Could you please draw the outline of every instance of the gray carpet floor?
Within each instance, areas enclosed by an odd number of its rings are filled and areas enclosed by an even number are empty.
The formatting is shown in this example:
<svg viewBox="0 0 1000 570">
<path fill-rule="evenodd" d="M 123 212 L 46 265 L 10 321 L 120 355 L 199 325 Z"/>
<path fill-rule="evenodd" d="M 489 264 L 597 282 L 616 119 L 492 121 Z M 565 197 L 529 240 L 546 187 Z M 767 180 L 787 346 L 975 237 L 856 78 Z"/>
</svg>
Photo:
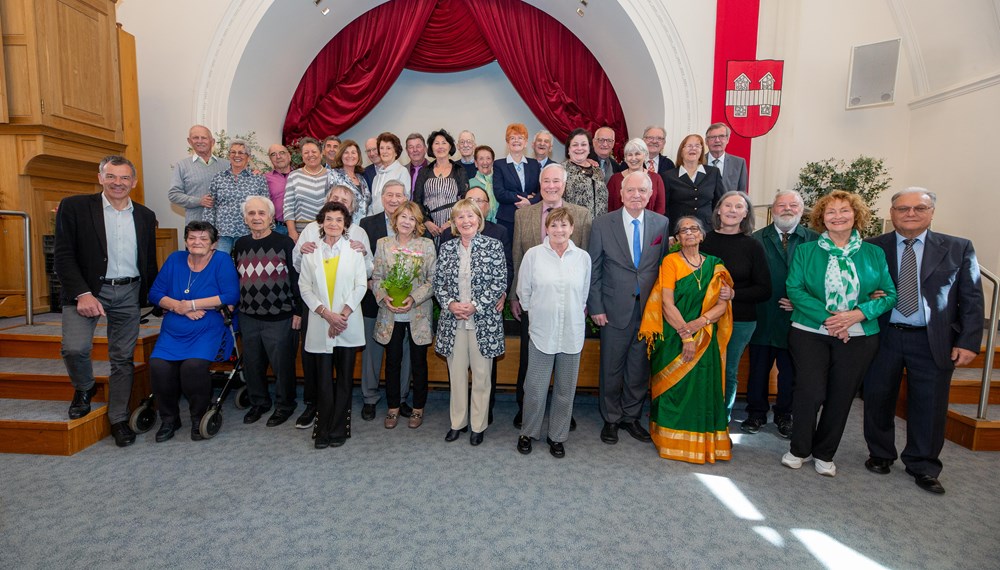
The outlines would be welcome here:
<svg viewBox="0 0 1000 570">
<path fill-rule="evenodd" d="M 496 421 L 480 447 L 470 447 L 467 437 L 446 444 L 448 393 L 433 391 L 422 428 L 385 430 L 380 422 L 360 421 L 360 400 L 355 400 L 353 436 L 343 448 L 314 451 L 307 430 L 242 424 L 242 413 L 226 403 L 223 430 L 211 441 L 191 442 L 187 424 L 170 443 L 155 444 L 152 432 L 140 436 L 135 446 L 119 450 L 110 437 L 72 457 L 0 455 L 0 568 L 100 567 L 105 568 L 272 568 L 277 567 L 408 568 L 997 568 L 1000 542 L 1000 495 L 997 483 L 1000 454 L 969 451 L 949 442 L 943 451 L 945 496 L 935 496 L 918 489 L 898 463 L 889 476 L 872 475 L 862 467 L 867 455 L 860 430 L 862 402 L 857 402 L 836 460 L 839 472 L 834 479 L 817 476 L 810 463 L 796 472 L 778 464 L 788 445 L 769 424 L 757 435 L 742 435 L 734 421 L 734 461 L 698 466 L 659 459 L 652 447 L 626 436 L 614 447 L 599 441 L 601 421 L 594 397 L 579 395 L 575 413 L 580 429 L 570 434 L 565 460 L 552 458 L 543 442 L 527 457 L 515 452 L 517 432 L 509 423 L 516 408 L 510 396 L 500 396 Z"/>
</svg>

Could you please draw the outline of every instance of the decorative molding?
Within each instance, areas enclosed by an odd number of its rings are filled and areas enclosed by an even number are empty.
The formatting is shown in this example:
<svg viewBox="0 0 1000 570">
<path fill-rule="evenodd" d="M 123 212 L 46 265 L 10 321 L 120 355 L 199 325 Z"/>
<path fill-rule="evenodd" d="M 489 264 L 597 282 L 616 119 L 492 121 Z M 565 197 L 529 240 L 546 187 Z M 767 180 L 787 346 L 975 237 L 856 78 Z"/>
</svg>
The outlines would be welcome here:
<svg viewBox="0 0 1000 570">
<path fill-rule="evenodd" d="M 906 0 L 887 0 L 887 5 L 902 39 L 902 44 L 906 54 L 911 73 L 911 80 L 916 94 L 921 95 L 925 94 L 930 90 L 930 86 L 926 68 L 916 34 L 910 18 Z"/>
<path fill-rule="evenodd" d="M 911 110 L 914 110 L 926 107 L 951 99 L 959 97 L 1000 84 L 1000 71 L 999 71 L 976 80 L 944 89 L 932 94 L 911 101 L 908 105 Z"/>
</svg>

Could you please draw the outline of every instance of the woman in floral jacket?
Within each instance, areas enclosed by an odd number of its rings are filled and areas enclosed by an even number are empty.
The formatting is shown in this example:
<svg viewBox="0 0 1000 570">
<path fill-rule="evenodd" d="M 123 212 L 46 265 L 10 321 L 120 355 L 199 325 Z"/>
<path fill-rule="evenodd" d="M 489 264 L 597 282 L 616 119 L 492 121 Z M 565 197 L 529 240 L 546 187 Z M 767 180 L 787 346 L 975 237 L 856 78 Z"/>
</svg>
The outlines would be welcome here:
<svg viewBox="0 0 1000 570">
<path fill-rule="evenodd" d="M 434 243 L 429 239 L 421 237 L 425 230 L 421 208 L 415 202 L 407 201 L 398 208 L 389 219 L 395 235 L 381 238 L 377 246 L 374 264 L 372 290 L 379 307 L 374 333 L 375 341 L 386 346 L 386 390 L 388 410 L 384 423 L 385 429 L 394 429 L 398 423 L 400 403 L 400 379 L 403 345 L 408 330 L 410 341 L 409 350 L 413 382 L 413 409 L 407 426 L 414 429 L 421 425 L 428 392 L 427 348 L 432 340 L 432 287 L 436 258 Z M 412 275 L 410 292 L 398 307 L 393 305 L 393 301 L 383 282 L 394 270 L 398 273 Z"/>
<path fill-rule="evenodd" d="M 487 427 L 492 359 L 504 353 L 504 338 L 501 313 L 495 307 L 506 289 L 506 263 L 501 241 L 481 235 L 485 220 L 478 206 L 464 198 L 455 204 L 451 213 L 452 224 L 459 237 L 443 244 L 434 277 L 434 293 L 442 309 L 438 325 L 435 351 L 447 358 L 451 385 L 450 415 L 451 427 L 446 436 L 446 441 L 454 441 L 472 424 L 471 445 L 479 445 L 483 440 L 483 433 Z M 471 418 L 469 400 L 468 373 L 472 369 Z"/>
</svg>

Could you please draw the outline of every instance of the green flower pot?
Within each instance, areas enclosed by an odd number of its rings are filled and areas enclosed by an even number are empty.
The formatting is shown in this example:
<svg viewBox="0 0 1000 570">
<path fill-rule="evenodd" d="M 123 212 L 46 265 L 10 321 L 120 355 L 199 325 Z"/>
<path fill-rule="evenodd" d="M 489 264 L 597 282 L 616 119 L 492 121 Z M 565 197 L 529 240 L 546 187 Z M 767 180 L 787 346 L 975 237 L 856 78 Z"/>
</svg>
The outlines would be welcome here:
<svg viewBox="0 0 1000 570">
<path fill-rule="evenodd" d="M 399 307 L 403 305 L 406 299 L 412 291 L 412 283 L 404 287 L 384 286 L 385 291 L 390 297 L 392 301 L 392 305 L 395 307 Z"/>
</svg>

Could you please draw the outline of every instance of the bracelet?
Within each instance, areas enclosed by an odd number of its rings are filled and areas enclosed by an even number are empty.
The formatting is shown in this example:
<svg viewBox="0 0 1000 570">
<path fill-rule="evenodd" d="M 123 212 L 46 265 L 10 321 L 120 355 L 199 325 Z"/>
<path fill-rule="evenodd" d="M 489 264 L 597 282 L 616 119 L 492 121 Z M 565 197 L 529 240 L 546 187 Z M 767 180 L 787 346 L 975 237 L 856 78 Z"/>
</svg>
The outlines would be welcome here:
<svg viewBox="0 0 1000 570">
<path fill-rule="evenodd" d="M 197 310 L 195 302 L 195 300 L 191 300 L 191 307 L 192 311 L 196 311 Z"/>
<path fill-rule="evenodd" d="M 682 343 L 691 343 L 695 342 L 695 341 L 693 337 L 688 337 L 690 338 L 682 339 Z"/>
<path fill-rule="evenodd" d="M 702 315 L 706 322 L 706 326 L 708 326 L 712 324 L 712 320 L 705 315 Z"/>
</svg>

